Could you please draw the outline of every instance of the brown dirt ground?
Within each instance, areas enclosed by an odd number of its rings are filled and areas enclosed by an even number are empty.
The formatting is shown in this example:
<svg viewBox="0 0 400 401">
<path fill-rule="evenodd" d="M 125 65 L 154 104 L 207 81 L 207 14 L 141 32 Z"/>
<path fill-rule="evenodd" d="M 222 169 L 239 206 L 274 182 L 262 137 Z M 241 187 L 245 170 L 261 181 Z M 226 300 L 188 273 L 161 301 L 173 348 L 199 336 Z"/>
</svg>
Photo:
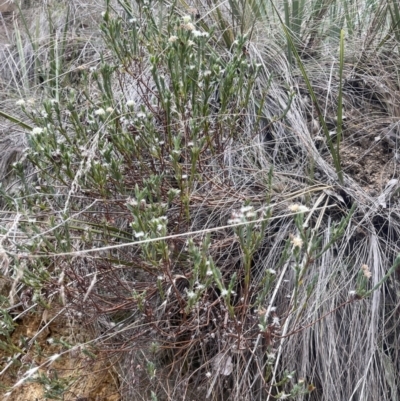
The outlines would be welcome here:
<svg viewBox="0 0 400 401">
<path fill-rule="evenodd" d="M 45 398 L 43 385 L 33 382 L 27 382 L 14 389 L 9 397 L 5 398 L 6 393 L 21 377 L 24 372 L 19 370 L 17 362 L 6 370 L 0 378 L 0 398 L 9 401 L 41 401 L 55 399 L 61 399 L 67 401 L 119 401 L 121 398 L 118 391 L 118 379 L 111 369 L 102 360 L 94 361 L 78 350 L 66 353 L 50 365 L 43 366 L 39 371 L 49 377 L 57 377 L 67 381 L 71 384 L 59 398 Z M 91 338 L 89 328 L 84 327 L 77 322 L 72 323 L 63 318 L 58 318 L 49 324 L 47 328 L 41 332 L 37 338 L 34 346 L 30 347 L 29 351 L 17 359 L 24 362 L 25 366 L 38 366 L 44 363 L 52 355 L 56 353 L 60 354 L 66 349 L 59 345 L 50 345 L 48 339 L 52 338 L 56 340 L 61 338 L 66 339 L 70 344 L 76 341 L 80 343 Z M 32 313 L 24 316 L 18 324 L 11 336 L 13 344 L 20 346 L 22 338 L 28 343 L 42 326 L 45 314 Z M 10 354 L 0 349 L 0 372 L 7 364 Z M 70 333 L 75 333 L 73 339 Z"/>
<path fill-rule="evenodd" d="M 390 179 L 393 178 L 393 174 L 396 169 L 396 164 L 393 153 L 388 151 L 384 143 L 378 142 L 375 143 L 371 140 L 364 143 L 357 143 L 346 146 L 346 142 L 342 143 L 340 154 L 343 171 L 351 176 L 371 196 L 375 196 L 380 193 Z"/>
</svg>

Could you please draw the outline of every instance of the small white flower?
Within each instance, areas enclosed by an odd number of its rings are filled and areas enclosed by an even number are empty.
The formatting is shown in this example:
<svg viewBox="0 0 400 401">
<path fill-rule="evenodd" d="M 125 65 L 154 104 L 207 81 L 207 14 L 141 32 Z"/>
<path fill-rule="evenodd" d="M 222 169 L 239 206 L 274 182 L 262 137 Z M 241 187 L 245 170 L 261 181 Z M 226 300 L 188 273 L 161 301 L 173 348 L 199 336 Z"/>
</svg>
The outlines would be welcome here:
<svg viewBox="0 0 400 401">
<path fill-rule="evenodd" d="M 193 29 L 192 32 L 193 36 L 196 37 L 200 37 L 202 36 L 202 32 L 201 32 L 197 30 Z"/>
<path fill-rule="evenodd" d="M 356 291 L 354 290 L 350 290 L 352 291 L 349 291 L 348 295 L 349 293 L 349 297 L 354 297 L 356 295 Z"/>
<path fill-rule="evenodd" d="M 128 100 L 126 103 L 126 106 L 129 107 L 133 107 L 135 104 L 136 103 L 132 100 Z"/>
<path fill-rule="evenodd" d="M 208 372 L 205 374 L 207 378 L 210 378 L 212 374 L 210 373 L 212 372 Z"/>
<path fill-rule="evenodd" d="M 309 207 L 308 209 L 306 206 L 298 204 L 293 204 L 288 207 L 289 211 L 290 211 L 294 213 L 299 212 L 303 213 L 309 211 Z"/>
<path fill-rule="evenodd" d="M 189 299 L 191 299 L 195 297 L 196 296 L 195 292 L 191 291 L 188 291 L 187 295 Z"/>
<path fill-rule="evenodd" d="M 145 236 L 145 233 L 143 232 L 136 232 L 135 235 L 136 238 L 140 238 Z"/>
<path fill-rule="evenodd" d="M 245 213 L 253 210 L 253 206 L 243 206 L 242 208 L 241 206 L 240 212 L 244 214 Z"/>
<path fill-rule="evenodd" d="M 372 277 L 372 274 L 370 270 L 368 265 L 364 264 L 361 266 L 362 272 L 363 270 L 363 275 L 368 279 Z"/>
<path fill-rule="evenodd" d="M 207 38 L 209 37 L 209 34 L 207 32 L 203 32 L 201 35 L 202 37 Z"/>
<path fill-rule="evenodd" d="M 302 247 L 303 243 L 302 239 L 299 237 L 293 237 L 291 240 L 292 243 L 295 248 L 297 247 L 300 248 Z"/>
<path fill-rule="evenodd" d="M 111 107 L 108 107 L 106 110 L 106 112 L 111 113 L 115 110 Z"/>
<path fill-rule="evenodd" d="M 229 293 L 230 292 L 226 289 L 223 289 L 221 292 L 221 296 L 223 296 L 223 297 L 228 295 Z"/>
<path fill-rule="evenodd" d="M 204 70 L 203 76 L 206 77 L 210 76 L 212 72 L 210 70 L 206 70 L 205 72 Z"/>
<path fill-rule="evenodd" d="M 145 118 L 146 116 L 146 114 L 142 112 L 140 112 L 137 114 L 137 118 Z"/>
<path fill-rule="evenodd" d="M 276 275 L 276 270 L 272 269 L 268 269 L 268 273 L 273 274 L 271 275 Z"/>
<path fill-rule="evenodd" d="M 372 277 L 372 274 L 369 270 L 368 272 L 364 271 L 364 276 L 368 279 Z"/>
<path fill-rule="evenodd" d="M 182 179 L 184 179 L 184 180 L 188 178 L 187 174 L 183 174 L 185 175 L 182 175 Z"/>
<path fill-rule="evenodd" d="M 133 206 L 137 206 L 138 204 L 137 200 L 133 198 L 128 198 L 126 202 L 127 205 Z"/>
<path fill-rule="evenodd" d="M 196 43 L 191 40 L 188 40 L 187 45 L 190 46 L 194 46 L 195 44 Z"/>
<path fill-rule="evenodd" d="M 182 19 L 184 23 L 185 24 L 189 24 L 187 23 L 191 22 L 191 16 L 189 15 L 185 15 L 185 17 L 184 15 Z"/>
<path fill-rule="evenodd" d="M 292 212 L 297 212 L 299 208 L 299 204 L 293 204 L 288 206 L 288 210 Z"/>
<path fill-rule="evenodd" d="M 185 24 L 181 27 L 184 29 L 188 31 L 195 31 L 195 26 L 190 22 Z"/>
<path fill-rule="evenodd" d="M 36 127 L 32 129 L 32 134 L 34 135 L 41 134 L 43 131 L 43 129 L 39 127 Z"/>
<path fill-rule="evenodd" d="M 212 270 L 208 269 L 206 273 L 206 276 L 212 276 L 213 274 Z"/>
<path fill-rule="evenodd" d="M 17 101 L 16 104 L 17 106 L 21 106 L 25 105 L 25 100 L 21 99 Z"/>
<path fill-rule="evenodd" d="M 158 232 L 162 230 L 164 226 L 162 224 L 158 224 L 157 226 L 157 230 Z"/>
<path fill-rule="evenodd" d="M 94 114 L 97 115 L 103 115 L 105 114 L 105 110 L 102 108 L 98 108 L 100 109 L 95 110 Z"/>
<path fill-rule="evenodd" d="M 168 42 L 173 43 L 177 41 L 178 39 L 178 37 L 174 35 L 172 35 L 168 40 Z"/>
</svg>

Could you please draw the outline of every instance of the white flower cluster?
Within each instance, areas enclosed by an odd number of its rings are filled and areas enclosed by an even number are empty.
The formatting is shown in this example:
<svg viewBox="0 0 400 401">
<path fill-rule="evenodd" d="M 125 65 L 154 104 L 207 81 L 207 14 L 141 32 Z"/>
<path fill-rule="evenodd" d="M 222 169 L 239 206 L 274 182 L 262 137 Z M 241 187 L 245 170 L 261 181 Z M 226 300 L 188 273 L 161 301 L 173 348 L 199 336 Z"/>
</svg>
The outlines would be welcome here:
<svg viewBox="0 0 400 401">
<path fill-rule="evenodd" d="M 193 31 L 192 29 L 192 33 L 194 37 L 201 37 L 208 38 L 209 36 L 210 35 L 206 32 L 202 32 L 194 29 Z"/>
<path fill-rule="evenodd" d="M 96 110 L 95 109 L 94 114 L 99 116 L 104 115 L 106 114 L 105 110 L 102 108 L 100 108 Z"/>
<path fill-rule="evenodd" d="M 302 248 L 303 244 L 303 240 L 298 236 L 292 236 L 291 241 L 291 242 L 295 249 L 297 246 L 298 248 Z"/>
<path fill-rule="evenodd" d="M 43 129 L 39 127 L 36 127 L 32 129 L 31 133 L 34 135 L 41 134 L 43 131 Z"/>
<path fill-rule="evenodd" d="M 209 34 L 206 32 L 197 31 L 195 26 L 192 22 L 191 16 L 187 15 L 185 15 L 182 19 L 183 24 L 181 25 L 182 29 L 189 31 L 191 31 L 194 37 L 201 37 L 208 38 Z M 176 36 L 172 36 L 169 38 L 169 42 L 173 43 L 174 42 L 178 39 Z M 194 44 L 194 42 L 190 41 L 188 41 L 188 45 L 190 46 Z"/>
<path fill-rule="evenodd" d="M 370 270 L 368 265 L 364 264 L 361 266 L 361 270 L 362 270 L 364 276 L 368 279 L 372 277 L 372 274 Z"/>
<path fill-rule="evenodd" d="M 156 229 L 157 232 L 161 232 L 162 231 L 166 228 L 167 220 L 168 220 L 166 216 L 162 216 L 157 218 L 152 218 L 150 221 L 150 223 L 152 223 Z"/>
<path fill-rule="evenodd" d="M 133 198 L 129 197 L 126 202 L 126 205 L 133 206 L 137 206 L 138 204 L 137 200 Z"/>
<path fill-rule="evenodd" d="M 289 211 L 293 212 L 294 213 L 304 213 L 309 211 L 309 208 L 303 205 L 297 204 L 298 203 L 294 204 L 293 204 L 288 207 Z"/>
<path fill-rule="evenodd" d="M 256 213 L 254 210 L 253 206 L 248 205 L 250 206 L 242 206 L 240 210 L 232 212 L 231 219 L 228 220 L 228 224 L 237 224 L 247 222 L 249 218 L 250 219 L 256 217 Z"/>
<path fill-rule="evenodd" d="M 191 16 L 187 15 L 185 15 L 182 19 L 183 25 L 182 23 L 182 27 L 184 30 L 193 31 L 195 30 L 195 27 L 193 23 L 192 24 Z"/>
</svg>

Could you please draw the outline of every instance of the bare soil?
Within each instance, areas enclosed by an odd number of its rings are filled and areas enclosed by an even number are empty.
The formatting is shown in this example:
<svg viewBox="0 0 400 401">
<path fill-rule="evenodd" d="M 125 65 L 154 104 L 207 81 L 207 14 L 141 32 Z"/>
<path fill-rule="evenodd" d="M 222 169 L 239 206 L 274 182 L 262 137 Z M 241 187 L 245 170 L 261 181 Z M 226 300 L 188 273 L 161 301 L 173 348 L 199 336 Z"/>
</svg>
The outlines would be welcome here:
<svg viewBox="0 0 400 401">
<path fill-rule="evenodd" d="M 79 321 L 62 318 L 56 319 L 46 326 L 45 321 L 51 321 L 52 317 L 50 313 L 56 314 L 54 309 L 50 312 L 34 313 L 25 315 L 18 323 L 11 337 L 14 345 L 19 347 L 23 344 L 29 344 L 26 348 L 27 352 L 19 356 L 12 365 L 5 369 L 11 355 L 5 351 L 0 351 L 0 371 L 5 370 L 0 380 L 3 389 L 0 389 L 0 398 L 9 401 L 40 401 L 58 399 L 69 401 L 120 401 L 120 396 L 118 390 L 119 386 L 116 374 L 112 373 L 112 368 L 103 361 L 91 358 L 79 350 L 63 353 L 67 349 L 59 344 L 57 340 L 63 339 L 70 344 L 74 342 L 81 343 L 90 339 L 90 328 L 82 325 Z M 38 375 L 43 374 L 50 378 L 58 377 L 62 382 L 67 383 L 66 390 L 58 397 L 50 397 L 45 394 L 46 384 L 36 383 L 37 375 L 33 375 L 33 382 L 27 382 L 12 390 L 10 397 L 4 398 L 7 392 L 22 376 L 25 370 L 20 369 L 20 364 L 33 368 L 42 365 L 54 354 L 61 354 L 61 356 L 51 364 L 47 364 L 37 371 Z M 30 345 L 32 340 L 36 335 L 36 340 Z"/>
</svg>

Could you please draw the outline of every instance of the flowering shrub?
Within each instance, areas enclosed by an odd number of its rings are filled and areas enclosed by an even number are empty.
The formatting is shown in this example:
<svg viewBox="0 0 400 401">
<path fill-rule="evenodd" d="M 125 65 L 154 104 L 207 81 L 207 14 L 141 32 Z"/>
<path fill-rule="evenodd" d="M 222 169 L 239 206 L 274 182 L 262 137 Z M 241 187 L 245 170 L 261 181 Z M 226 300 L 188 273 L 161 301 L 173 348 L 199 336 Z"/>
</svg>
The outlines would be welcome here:
<svg viewBox="0 0 400 401">
<path fill-rule="evenodd" d="M 310 268 L 341 239 L 354 211 L 353 207 L 330 222 L 328 239 L 320 235 L 316 207 L 300 193 L 282 197 L 278 189 L 282 177 L 273 170 L 277 152 L 265 150 L 265 159 L 243 149 L 254 147 L 253 140 L 263 136 L 268 126 L 284 118 L 290 109 L 292 94 L 284 111 L 263 126 L 268 88 L 262 77 L 262 65 L 248 52 L 249 34 L 238 34 L 229 47 L 221 50 L 217 31 L 191 15 L 180 16 L 179 9 L 144 3 L 135 11 L 125 1 L 117 13 L 108 0 L 101 27 L 105 47 L 98 66 L 82 70 L 81 82 L 75 87 L 59 85 L 57 96 L 53 86 L 38 107 L 21 98 L 15 102 L 23 114 L 28 143 L 23 158 L 12 166 L 19 188 L 12 195 L 4 190 L 2 196 L 17 224 L 6 232 L 8 273 L 13 280 L 13 297 L 25 289 L 24 307 L 61 308 L 63 314 L 79 313 L 96 328 L 94 338 L 87 344 L 62 344 L 62 352 L 46 356 L 45 362 L 26 371 L 16 385 L 32 379 L 43 384 L 51 397 L 62 397 L 68 382 L 36 373 L 63 354 L 74 351 L 108 358 L 116 367 L 125 399 L 191 399 L 196 397 L 239 400 L 296 398 L 314 390 L 313 384 L 281 366 L 283 341 L 319 320 L 302 314 L 316 290 L 317 277 Z M 367 265 L 362 266 L 354 292 L 341 307 L 369 293 L 372 273 Z M 12 354 L 9 338 L 13 323 L 4 300 L 2 344 Z M 18 232 L 18 241 L 10 238 Z"/>
</svg>

